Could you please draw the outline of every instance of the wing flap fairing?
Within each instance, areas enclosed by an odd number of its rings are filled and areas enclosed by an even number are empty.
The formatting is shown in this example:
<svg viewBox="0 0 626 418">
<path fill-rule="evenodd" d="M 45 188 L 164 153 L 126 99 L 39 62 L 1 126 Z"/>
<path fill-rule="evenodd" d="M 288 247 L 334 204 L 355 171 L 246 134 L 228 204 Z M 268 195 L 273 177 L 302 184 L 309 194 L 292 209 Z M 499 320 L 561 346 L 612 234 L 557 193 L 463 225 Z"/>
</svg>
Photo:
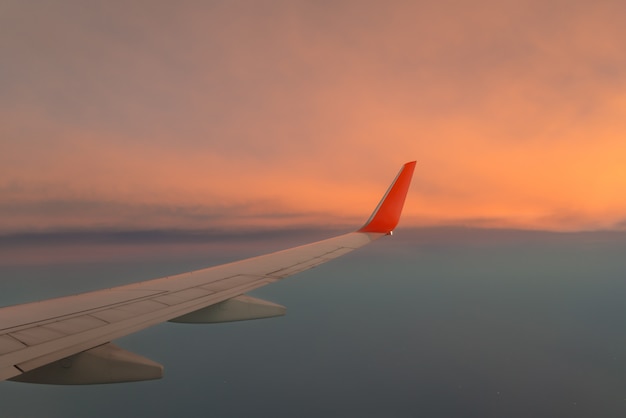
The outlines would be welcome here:
<svg viewBox="0 0 626 418">
<path fill-rule="evenodd" d="M 183 323 L 216 323 L 240 321 L 267 318 L 281 316 L 285 315 L 286 309 L 284 306 L 275 303 L 245 295 L 241 295 L 201 309 L 170 320 L 170 322 Z"/>
<path fill-rule="evenodd" d="M 10 380 L 28 383 L 52 384 L 61 385 L 80 385 L 131 382 L 138 381 L 160 379 L 163 374 L 163 366 L 151 360 L 120 348 L 113 344 L 108 343 L 51 363 L 27 372 L 13 378 Z"/>
</svg>

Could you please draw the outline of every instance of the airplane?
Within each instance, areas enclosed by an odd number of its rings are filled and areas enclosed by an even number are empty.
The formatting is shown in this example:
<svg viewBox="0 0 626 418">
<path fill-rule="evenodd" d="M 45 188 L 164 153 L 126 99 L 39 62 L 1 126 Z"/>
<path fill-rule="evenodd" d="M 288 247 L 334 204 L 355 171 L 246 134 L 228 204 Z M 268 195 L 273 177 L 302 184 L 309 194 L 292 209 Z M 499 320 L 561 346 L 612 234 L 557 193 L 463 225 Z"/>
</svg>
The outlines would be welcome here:
<svg viewBox="0 0 626 418">
<path fill-rule="evenodd" d="M 190 272 L 91 292 L 0 308 L 0 381 L 6 380 L 30 383 L 70 385 L 116 383 L 160 379 L 163 374 L 163 366 L 151 360 L 116 346 L 110 341 L 165 321 L 194 324 L 224 322 L 265 318 L 285 315 L 286 307 L 246 295 L 250 291 L 320 265 L 370 243 L 383 236 L 392 234 L 399 221 L 416 163 L 412 161 L 404 164 L 385 194 L 365 224 L 354 232 L 272 253 Z"/>
</svg>

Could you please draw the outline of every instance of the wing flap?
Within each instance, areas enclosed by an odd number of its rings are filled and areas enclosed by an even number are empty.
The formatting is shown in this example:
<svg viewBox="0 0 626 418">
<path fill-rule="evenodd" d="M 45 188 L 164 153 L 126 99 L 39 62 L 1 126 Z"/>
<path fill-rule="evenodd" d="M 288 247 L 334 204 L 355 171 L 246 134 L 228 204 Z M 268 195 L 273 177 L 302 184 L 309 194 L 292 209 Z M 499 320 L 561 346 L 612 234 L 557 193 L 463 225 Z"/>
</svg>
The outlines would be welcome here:
<svg viewBox="0 0 626 418">
<path fill-rule="evenodd" d="M 80 315 L 81 313 L 126 303 L 135 300 L 142 300 L 162 292 L 147 289 L 121 290 L 123 287 L 115 289 L 108 289 L 36 302 L 0 308 L 0 334 L 30 326 L 34 324 L 40 325 L 47 322 L 54 322 L 68 317 Z"/>
<path fill-rule="evenodd" d="M 58 331 L 51 329 L 49 329 L 44 326 L 37 326 L 8 334 L 28 346 L 33 346 L 47 341 L 54 340 L 60 338 L 64 336 L 64 334 Z"/>
<path fill-rule="evenodd" d="M 9 335 L 0 335 L 0 355 L 8 353 L 22 349 L 27 347 L 27 345 L 14 338 Z"/>
<path fill-rule="evenodd" d="M 108 323 L 104 321 L 89 315 L 80 316 L 52 323 L 45 325 L 46 328 L 52 329 L 68 335 L 103 326 Z"/>
<path fill-rule="evenodd" d="M 201 287 L 196 287 L 194 288 L 188 289 L 176 292 L 172 292 L 165 295 L 154 298 L 155 301 L 171 306 L 179 304 L 185 302 L 205 297 L 215 293 L 215 291 L 205 289 Z"/>
<path fill-rule="evenodd" d="M 202 289 L 214 292 L 222 291 L 237 287 L 254 283 L 256 281 L 264 280 L 264 276 L 246 275 L 236 275 L 234 276 L 225 278 L 221 280 L 212 282 L 209 284 L 201 286 L 199 287 Z"/>
</svg>

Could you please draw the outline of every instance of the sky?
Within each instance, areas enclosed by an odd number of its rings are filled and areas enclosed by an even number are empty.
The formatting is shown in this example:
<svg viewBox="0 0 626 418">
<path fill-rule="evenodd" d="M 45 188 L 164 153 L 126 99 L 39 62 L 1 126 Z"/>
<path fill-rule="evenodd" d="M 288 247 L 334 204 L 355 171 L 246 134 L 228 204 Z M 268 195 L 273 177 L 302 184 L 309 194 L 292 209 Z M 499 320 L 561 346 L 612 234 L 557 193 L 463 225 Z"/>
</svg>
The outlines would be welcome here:
<svg viewBox="0 0 626 418">
<path fill-rule="evenodd" d="M 358 226 L 366 219 L 403 162 L 419 161 L 401 226 L 456 225 L 565 231 L 625 228 L 626 220 L 626 55 L 625 4 L 620 1 L 361 1 L 56 1 L 38 2 L 0 1 L 0 234 L 88 230 L 221 230 Z"/>
</svg>

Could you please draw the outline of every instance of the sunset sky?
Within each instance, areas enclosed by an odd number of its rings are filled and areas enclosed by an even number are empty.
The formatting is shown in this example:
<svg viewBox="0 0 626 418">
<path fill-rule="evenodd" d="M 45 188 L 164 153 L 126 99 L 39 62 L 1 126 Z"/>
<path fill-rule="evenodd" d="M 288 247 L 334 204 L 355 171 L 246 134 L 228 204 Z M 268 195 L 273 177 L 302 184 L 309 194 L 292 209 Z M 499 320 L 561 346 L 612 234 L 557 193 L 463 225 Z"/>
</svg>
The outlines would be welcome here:
<svg viewBox="0 0 626 418">
<path fill-rule="evenodd" d="M 558 230 L 620 229 L 626 228 L 626 7 L 623 1 L 293 1 L 58 1 L 32 2 L 2 0 L 0 12 L 0 234 L 40 231 L 95 229 L 194 229 L 359 226 L 368 216 L 403 162 L 418 160 L 402 226 L 457 225 Z"/>
</svg>

